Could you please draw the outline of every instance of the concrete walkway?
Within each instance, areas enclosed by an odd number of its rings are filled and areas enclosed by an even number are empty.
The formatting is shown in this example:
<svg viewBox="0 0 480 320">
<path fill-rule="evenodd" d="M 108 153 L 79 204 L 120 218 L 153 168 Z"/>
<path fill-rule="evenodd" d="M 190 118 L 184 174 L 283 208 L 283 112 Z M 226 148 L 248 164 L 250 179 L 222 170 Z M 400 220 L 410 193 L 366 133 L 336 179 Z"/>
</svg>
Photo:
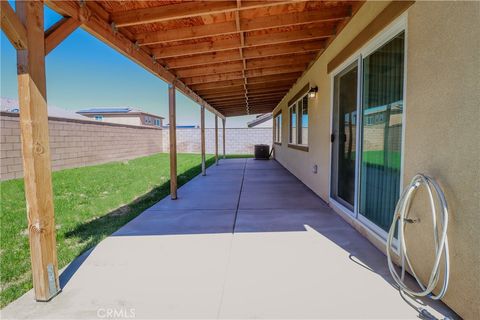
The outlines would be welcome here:
<svg viewBox="0 0 480 320">
<path fill-rule="evenodd" d="M 418 312 L 403 300 L 393 285 L 386 264 L 386 257 L 337 215 L 309 189 L 276 162 L 239 159 L 221 160 L 219 166 L 209 168 L 207 177 L 198 176 L 179 190 L 179 199 L 175 201 L 166 198 L 146 211 L 71 264 L 62 274 L 63 292 L 49 303 L 34 303 L 32 291 L 2 310 L 1 318 L 157 318 L 353 318 L 357 319 L 418 318 Z M 442 314 L 456 317 L 443 304 L 425 300 L 428 312 L 443 319 Z"/>
</svg>

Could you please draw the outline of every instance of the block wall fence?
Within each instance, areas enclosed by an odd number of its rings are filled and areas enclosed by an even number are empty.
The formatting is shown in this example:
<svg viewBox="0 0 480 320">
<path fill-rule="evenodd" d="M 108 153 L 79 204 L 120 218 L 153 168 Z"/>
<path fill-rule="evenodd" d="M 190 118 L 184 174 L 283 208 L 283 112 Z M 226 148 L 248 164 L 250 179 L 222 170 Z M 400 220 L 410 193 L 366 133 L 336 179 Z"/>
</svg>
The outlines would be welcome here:
<svg viewBox="0 0 480 320">
<path fill-rule="evenodd" d="M 169 131 L 156 128 L 71 119 L 49 117 L 50 145 L 53 171 L 64 169 L 132 159 L 157 153 L 169 151 Z M 17 113 L 0 112 L 0 181 L 23 177 L 23 169 L 20 138 L 19 118 Z M 253 144 L 272 144 L 272 133 L 271 128 L 258 128 L 236 129 L 226 128 L 226 154 L 253 154 Z M 192 129 L 177 129 L 177 152 L 182 153 L 200 153 L 200 128 Z M 206 153 L 214 153 L 214 129 L 206 129 Z M 222 154 L 222 131 L 220 126 L 219 131 L 219 154 Z"/>
</svg>

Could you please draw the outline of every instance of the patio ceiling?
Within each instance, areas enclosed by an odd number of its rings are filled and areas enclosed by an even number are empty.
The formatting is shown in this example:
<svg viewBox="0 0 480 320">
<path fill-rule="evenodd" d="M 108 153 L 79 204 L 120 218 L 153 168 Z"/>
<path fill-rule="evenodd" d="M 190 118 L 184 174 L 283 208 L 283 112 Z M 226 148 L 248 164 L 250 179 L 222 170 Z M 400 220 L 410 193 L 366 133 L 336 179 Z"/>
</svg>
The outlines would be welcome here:
<svg viewBox="0 0 480 320">
<path fill-rule="evenodd" d="M 242 0 L 218 1 L 101 1 L 81 2 L 47 1 L 48 5 L 61 14 L 82 21 L 82 27 L 169 82 L 177 81 L 176 88 L 219 115 L 230 116 L 271 112 L 300 76 L 340 31 L 363 3 L 351 1 L 264 1 Z"/>
</svg>

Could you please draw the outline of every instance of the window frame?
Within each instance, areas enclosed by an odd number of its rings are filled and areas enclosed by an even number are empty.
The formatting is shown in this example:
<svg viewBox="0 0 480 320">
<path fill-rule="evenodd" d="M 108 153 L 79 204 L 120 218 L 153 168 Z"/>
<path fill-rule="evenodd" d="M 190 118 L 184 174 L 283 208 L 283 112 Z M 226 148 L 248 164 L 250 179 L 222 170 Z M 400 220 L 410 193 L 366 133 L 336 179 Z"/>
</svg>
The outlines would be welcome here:
<svg viewBox="0 0 480 320">
<path fill-rule="evenodd" d="M 282 143 L 282 113 L 280 110 L 274 117 L 274 143 L 277 144 L 281 145 Z"/>
<path fill-rule="evenodd" d="M 289 112 L 289 137 L 288 146 L 292 148 L 304 151 L 308 151 L 309 146 L 308 143 L 308 132 L 307 135 L 307 143 L 303 143 L 302 120 L 303 116 L 304 104 L 303 105 L 304 98 L 307 103 L 306 107 L 307 109 L 307 118 L 309 114 L 309 103 L 308 90 L 306 93 L 302 94 L 299 98 L 292 102 L 288 108 Z M 292 127 L 292 109 L 295 109 L 296 118 L 295 120 L 296 124 L 295 131 L 296 131 L 295 142 L 292 138 L 293 136 Z M 307 129 L 309 126 L 309 118 L 307 121 Z"/>
</svg>

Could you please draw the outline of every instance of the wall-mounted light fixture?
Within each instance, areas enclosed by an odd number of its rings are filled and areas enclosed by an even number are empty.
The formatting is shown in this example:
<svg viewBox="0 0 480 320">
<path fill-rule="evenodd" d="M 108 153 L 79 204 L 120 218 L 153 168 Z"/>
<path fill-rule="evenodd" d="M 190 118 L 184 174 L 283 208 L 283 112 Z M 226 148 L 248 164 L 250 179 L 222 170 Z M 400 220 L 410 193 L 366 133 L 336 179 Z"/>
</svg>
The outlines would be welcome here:
<svg viewBox="0 0 480 320">
<path fill-rule="evenodd" d="M 316 86 L 311 88 L 310 89 L 308 93 L 309 98 L 315 98 L 318 91 L 318 87 Z"/>
</svg>

